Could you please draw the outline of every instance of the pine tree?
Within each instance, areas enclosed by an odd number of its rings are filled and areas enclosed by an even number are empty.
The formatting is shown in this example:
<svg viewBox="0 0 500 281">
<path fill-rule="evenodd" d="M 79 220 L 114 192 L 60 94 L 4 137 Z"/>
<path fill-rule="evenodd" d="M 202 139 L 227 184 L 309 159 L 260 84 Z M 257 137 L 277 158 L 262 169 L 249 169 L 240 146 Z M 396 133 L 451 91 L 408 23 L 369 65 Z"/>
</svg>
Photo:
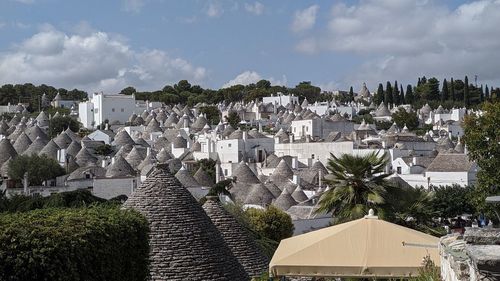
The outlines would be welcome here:
<svg viewBox="0 0 500 281">
<path fill-rule="evenodd" d="M 387 81 L 385 93 L 384 98 L 384 102 L 386 106 L 394 104 L 393 103 L 393 93 L 391 83 L 388 81 Z"/>
<path fill-rule="evenodd" d="M 448 100 L 449 97 L 448 84 L 446 79 L 444 79 L 443 84 L 441 95 L 441 102 L 443 102 L 447 100 Z"/>
<path fill-rule="evenodd" d="M 481 85 L 480 90 L 480 102 L 482 103 L 484 100 L 484 92 L 483 85 Z"/>
<path fill-rule="evenodd" d="M 455 87 L 453 78 L 451 78 L 450 85 L 450 98 L 453 102 L 454 101 L 456 100 L 455 93 Z"/>
<path fill-rule="evenodd" d="M 408 104 L 412 104 L 414 101 L 414 96 L 412 90 L 412 86 L 408 84 L 407 87 L 405 98 L 406 103 Z"/>
<path fill-rule="evenodd" d="M 399 89 L 397 81 L 395 81 L 393 91 L 393 101 L 396 106 L 400 105 L 400 100 Z"/>
<path fill-rule="evenodd" d="M 490 100 L 490 94 L 489 90 L 488 85 L 486 85 L 485 90 L 485 98 L 486 100 Z"/>
<path fill-rule="evenodd" d="M 405 97 L 403 89 L 402 84 L 400 84 L 400 100 L 401 104 L 406 104 L 405 101 Z"/>
<path fill-rule="evenodd" d="M 417 87 L 421 85 L 421 78 L 420 77 L 418 78 Z"/>
<path fill-rule="evenodd" d="M 464 106 L 467 108 L 469 105 L 469 89 L 468 78 L 469 77 L 465 76 L 464 83 Z"/>
</svg>

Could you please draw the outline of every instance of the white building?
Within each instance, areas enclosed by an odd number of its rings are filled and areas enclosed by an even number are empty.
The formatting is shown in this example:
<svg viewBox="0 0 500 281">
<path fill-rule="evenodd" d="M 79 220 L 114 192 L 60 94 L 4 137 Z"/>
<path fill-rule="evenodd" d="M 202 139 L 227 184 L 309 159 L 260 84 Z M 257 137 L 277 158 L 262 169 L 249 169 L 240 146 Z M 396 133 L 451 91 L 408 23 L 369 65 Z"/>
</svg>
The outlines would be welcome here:
<svg viewBox="0 0 500 281">
<path fill-rule="evenodd" d="M 291 131 L 293 134 L 295 140 L 303 138 L 308 136 L 313 138 L 317 137 L 322 139 L 332 132 L 338 132 L 346 134 L 350 134 L 354 129 L 354 123 L 348 121 L 340 117 L 340 118 L 333 120 L 329 118 L 318 118 L 293 121 L 291 121 Z"/>
<path fill-rule="evenodd" d="M 79 118 L 84 127 L 91 129 L 107 120 L 111 124 L 124 124 L 132 113 L 141 110 L 136 106 L 135 95 L 105 95 L 101 93 L 95 93 L 90 99 L 89 101 L 81 102 L 79 105 Z"/>
<path fill-rule="evenodd" d="M 274 104 L 285 106 L 289 104 L 299 104 L 299 99 L 298 97 L 293 95 L 283 95 L 282 93 L 278 92 L 276 96 L 272 95 L 271 97 L 263 97 L 263 103 L 265 104 L 269 103 Z"/>
</svg>

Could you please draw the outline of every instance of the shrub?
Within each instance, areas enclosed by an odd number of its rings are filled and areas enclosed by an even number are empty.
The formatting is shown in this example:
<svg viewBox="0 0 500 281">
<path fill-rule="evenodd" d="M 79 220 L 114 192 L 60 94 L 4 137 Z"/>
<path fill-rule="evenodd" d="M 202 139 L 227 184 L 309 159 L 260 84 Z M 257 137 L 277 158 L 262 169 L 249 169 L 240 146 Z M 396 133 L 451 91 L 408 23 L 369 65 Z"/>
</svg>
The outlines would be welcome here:
<svg viewBox="0 0 500 281">
<path fill-rule="evenodd" d="M 0 280 L 89 280 L 146 280 L 148 273 L 148 225 L 146 219 L 141 215 L 134 211 L 108 207 L 95 207 L 75 209 L 44 209 L 12 214 L 4 213 L 0 215 Z"/>
<path fill-rule="evenodd" d="M 284 212 L 273 206 L 270 206 L 264 210 L 257 209 L 253 208 L 249 208 L 246 212 L 249 218 L 250 223 L 257 232 L 262 236 L 277 242 L 279 242 L 283 239 L 291 237 L 293 235 L 294 227 L 291 219 L 289 215 Z"/>
</svg>

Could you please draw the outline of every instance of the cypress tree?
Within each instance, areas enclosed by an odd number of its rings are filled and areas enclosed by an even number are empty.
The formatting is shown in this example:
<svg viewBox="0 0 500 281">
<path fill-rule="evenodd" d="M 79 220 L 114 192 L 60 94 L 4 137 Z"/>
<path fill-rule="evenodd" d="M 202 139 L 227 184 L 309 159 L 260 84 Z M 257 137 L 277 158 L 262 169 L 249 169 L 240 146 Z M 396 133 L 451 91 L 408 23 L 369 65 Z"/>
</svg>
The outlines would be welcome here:
<svg viewBox="0 0 500 281">
<path fill-rule="evenodd" d="M 448 84 L 446 79 L 444 79 L 443 84 L 441 95 L 441 102 L 443 102 L 447 100 L 448 100 L 449 97 Z"/>
<path fill-rule="evenodd" d="M 482 103 L 484 100 L 484 92 L 483 85 L 481 85 L 480 92 L 480 102 Z"/>
<path fill-rule="evenodd" d="M 405 97 L 403 89 L 402 84 L 400 84 L 400 102 L 401 104 L 405 104 Z"/>
<path fill-rule="evenodd" d="M 393 93 L 391 83 L 388 81 L 387 81 L 385 93 L 384 98 L 384 102 L 386 106 L 391 105 L 393 102 Z"/>
<path fill-rule="evenodd" d="M 490 100 L 490 94 L 489 90 L 488 85 L 486 85 L 485 90 L 485 99 Z"/>
<path fill-rule="evenodd" d="M 417 87 L 421 85 L 421 78 L 420 77 L 418 78 Z"/>
<path fill-rule="evenodd" d="M 396 106 L 400 105 L 400 100 L 399 89 L 397 81 L 395 81 L 393 91 L 393 101 Z"/>
<path fill-rule="evenodd" d="M 407 104 L 412 104 L 414 101 L 414 96 L 412 90 L 412 86 L 409 84 L 408 83 L 406 91 L 405 100 Z"/>
<path fill-rule="evenodd" d="M 452 101 L 455 101 L 456 100 L 455 93 L 455 89 L 454 82 L 453 78 L 451 78 L 450 85 L 450 97 Z"/>
<path fill-rule="evenodd" d="M 376 105 L 377 106 L 382 102 L 384 101 L 384 92 L 382 83 L 379 83 L 377 91 L 374 97 L 374 102 Z"/>
<path fill-rule="evenodd" d="M 354 99 L 354 95 L 353 88 L 351 85 L 349 92 L 349 101 L 353 101 Z"/>
<path fill-rule="evenodd" d="M 468 78 L 469 77 L 465 76 L 464 83 L 464 106 L 467 107 L 469 106 L 469 89 Z"/>
</svg>

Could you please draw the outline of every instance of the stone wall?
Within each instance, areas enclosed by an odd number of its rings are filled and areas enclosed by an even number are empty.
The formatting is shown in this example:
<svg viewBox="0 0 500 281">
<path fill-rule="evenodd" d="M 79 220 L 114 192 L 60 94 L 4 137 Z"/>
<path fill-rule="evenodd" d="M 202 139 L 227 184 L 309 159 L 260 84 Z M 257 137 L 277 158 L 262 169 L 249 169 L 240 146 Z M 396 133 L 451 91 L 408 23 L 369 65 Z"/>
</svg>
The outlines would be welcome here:
<svg viewBox="0 0 500 281">
<path fill-rule="evenodd" d="M 441 270 L 441 274 L 444 281 L 464 281 L 495 280 L 500 280 L 500 229 L 488 228 L 467 228 L 463 235 L 458 234 L 454 234 L 442 237 L 440 241 Z"/>
</svg>

